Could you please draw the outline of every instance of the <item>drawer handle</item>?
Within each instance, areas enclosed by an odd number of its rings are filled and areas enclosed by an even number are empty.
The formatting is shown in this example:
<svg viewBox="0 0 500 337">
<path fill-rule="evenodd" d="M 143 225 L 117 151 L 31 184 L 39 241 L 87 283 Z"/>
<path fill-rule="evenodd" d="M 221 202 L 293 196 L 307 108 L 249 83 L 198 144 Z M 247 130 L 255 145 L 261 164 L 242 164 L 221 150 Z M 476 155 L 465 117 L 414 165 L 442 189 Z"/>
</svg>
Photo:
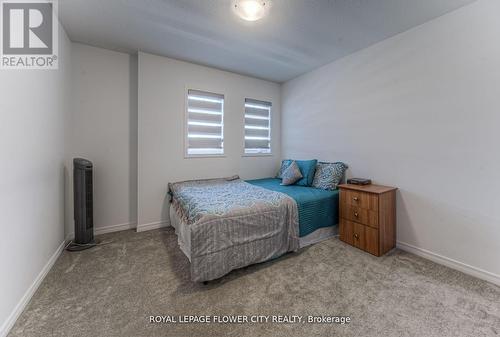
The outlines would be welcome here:
<svg viewBox="0 0 500 337">
<path fill-rule="evenodd" d="M 354 214 L 354 215 L 356 218 L 360 216 L 359 215 L 356 211 Z"/>
<path fill-rule="evenodd" d="M 358 201 L 360 199 L 357 197 L 353 197 L 354 202 L 355 201 Z"/>
<path fill-rule="evenodd" d="M 354 238 L 358 240 L 359 239 L 359 235 L 358 234 L 354 234 Z"/>
</svg>

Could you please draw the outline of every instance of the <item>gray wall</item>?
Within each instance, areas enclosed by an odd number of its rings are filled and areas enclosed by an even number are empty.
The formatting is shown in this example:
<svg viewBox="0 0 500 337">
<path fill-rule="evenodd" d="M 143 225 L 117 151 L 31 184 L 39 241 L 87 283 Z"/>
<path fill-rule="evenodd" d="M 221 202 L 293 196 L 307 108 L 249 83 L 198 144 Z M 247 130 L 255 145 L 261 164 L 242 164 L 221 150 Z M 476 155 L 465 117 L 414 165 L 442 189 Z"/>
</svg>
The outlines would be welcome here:
<svg viewBox="0 0 500 337">
<path fill-rule="evenodd" d="M 167 183 L 176 181 L 190 179 L 217 177 L 240 174 L 242 178 L 256 178 L 273 176 L 278 168 L 280 157 L 280 85 L 278 84 L 194 64 L 148 54 L 139 53 L 139 95 L 138 140 L 139 144 L 138 195 L 139 230 L 162 225 L 168 220 Z M 184 158 L 184 120 L 186 93 L 186 88 L 193 88 L 225 94 L 224 138 L 225 142 L 225 158 Z M 273 156 L 265 157 L 243 157 L 244 139 L 244 101 L 246 97 L 269 101 L 273 103 L 272 129 L 272 144 Z"/>
<path fill-rule="evenodd" d="M 245 178 L 272 176 L 279 166 L 280 154 L 280 85 L 269 82 L 163 57 L 140 53 L 139 57 L 80 44 L 72 43 L 72 102 L 73 110 L 70 128 L 70 153 L 67 164 L 68 170 L 66 214 L 66 234 L 71 237 L 73 232 L 71 158 L 78 156 L 86 157 L 95 163 L 95 232 L 100 233 L 120 229 L 135 228 L 137 223 L 144 229 L 164 225 L 168 217 L 166 196 L 167 184 L 171 181 L 238 174 Z M 219 92 L 226 95 L 225 110 L 225 136 L 226 156 L 222 158 L 184 159 L 184 115 L 185 91 L 188 86 Z M 273 101 L 273 157 L 243 157 L 243 103 L 245 97 Z"/>
<path fill-rule="evenodd" d="M 137 219 L 137 57 L 126 54 L 89 46 L 77 43 L 72 43 L 72 116 L 70 136 L 70 157 L 85 157 L 95 164 L 94 201 L 95 216 L 94 223 L 96 234 L 115 229 L 135 228 Z M 68 162 L 69 174 L 67 204 L 66 231 L 70 237 L 74 231 L 72 189 L 72 163 Z"/>
<path fill-rule="evenodd" d="M 2 158 L 0 189 L 0 210 L 2 214 L 0 244 L 0 336 L 4 335 L 30 296 L 32 292 L 59 252 L 64 239 L 64 162 L 66 155 L 66 131 L 69 123 L 70 101 L 70 43 L 62 27 L 59 31 L 59 70 L 0 70 L 0 151 Z"/>
<path fill-rule="evenodd" d="M 350 176 L 373 178 L 375 182 L 399 187 L 397 206 L 399 244 L 458 268 L 468 268 L 493 279 L 500 280 L 499 246 L 500 239 L 499 188 L 500 157 L 498 153 L 500 116 L 498 108 L 500 104 L 500 45 L 497 40 L 500 35 L 500 1 L 482 0 L 288 82 L 282 88 L 282 150 L 285 157 L 317 158 L 325 160 L 342 160 L 350 165 Z"/>
</svg>

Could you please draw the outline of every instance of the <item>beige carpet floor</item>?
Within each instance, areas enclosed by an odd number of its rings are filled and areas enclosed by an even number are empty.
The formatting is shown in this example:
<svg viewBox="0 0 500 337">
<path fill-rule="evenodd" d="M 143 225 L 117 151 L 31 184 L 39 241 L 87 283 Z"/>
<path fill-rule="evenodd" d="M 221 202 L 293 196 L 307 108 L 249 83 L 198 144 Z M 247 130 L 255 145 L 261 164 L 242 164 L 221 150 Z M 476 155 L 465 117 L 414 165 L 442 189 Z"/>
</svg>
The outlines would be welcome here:
<svg viewBox="0 0 500 337">
<path fill-rule="evenodd" d="M 482 281 L 399 250 L 395 250 L 383 257 L 377 258 L 347 245 L 336 239 L 331 239 L 273 261 L 241 269 L 206 285 L 192 283 L 189 278 L 189 262 L 179 249 L 172 228 L 142 233 L 130 231 L 104 235 L 99 238 L 106 244 L 86 251 L 75 253 L 64 252 L 48 275 L 11 331 L 9 337 L 135 336 L 326 336 L 498 336 L 500 332 L 500 287 Z M 161 324 L 149 323 L 149 315 L 343 315 L 351 317 L 351 323 L 346 325 L 301 323 L 293 324 L 264 323 L 260 324 Z"/>
</svg>

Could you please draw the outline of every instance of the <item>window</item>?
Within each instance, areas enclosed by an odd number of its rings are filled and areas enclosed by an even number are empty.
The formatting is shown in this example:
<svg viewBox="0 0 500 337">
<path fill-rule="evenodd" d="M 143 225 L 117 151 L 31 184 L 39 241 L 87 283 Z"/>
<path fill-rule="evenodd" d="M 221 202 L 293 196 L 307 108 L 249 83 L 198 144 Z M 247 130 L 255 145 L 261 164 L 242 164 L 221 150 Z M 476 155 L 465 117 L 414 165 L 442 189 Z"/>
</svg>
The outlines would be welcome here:
<svg viewBox="0 0 500 337">
<path fill-rule="evenodd" d="M 187 98 L 186 129 L 186 152 L 187 156 L 199 156 L 224 155 L 223 119 L 224 107 L 224 95 L 194 90 L 188 90 Z"/>
<path fill-rule="evenodd" d="M 245 99 L 245 154 L 271 154 L 271 109 L 272 105 L 271 103 L 252 99 Z"/>
</svg>

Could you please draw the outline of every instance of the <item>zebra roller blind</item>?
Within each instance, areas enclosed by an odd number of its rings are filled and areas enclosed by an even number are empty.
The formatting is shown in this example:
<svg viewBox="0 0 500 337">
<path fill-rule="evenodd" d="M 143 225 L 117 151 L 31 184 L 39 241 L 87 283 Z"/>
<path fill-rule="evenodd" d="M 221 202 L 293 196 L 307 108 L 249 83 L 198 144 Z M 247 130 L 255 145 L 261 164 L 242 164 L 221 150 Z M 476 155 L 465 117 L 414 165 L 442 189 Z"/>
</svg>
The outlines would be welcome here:
<svg viewBox="0 0 500 337">
<path fill-rule="evenodd" d="M 271 154 L 271 111 L 272 105 L 271 103 L 252 99 L 245 99 L 245 154 Z"/>
<path fill-rule="evenodd" d="M 187 99 L 187 127 L 186 152 L 187 156 L 221 155 L 224 154 L 224 136 L 223 132 L 224 128 L 223 124 L 224 118 L 224 95 L 189 89 Z"/>
</svg>

